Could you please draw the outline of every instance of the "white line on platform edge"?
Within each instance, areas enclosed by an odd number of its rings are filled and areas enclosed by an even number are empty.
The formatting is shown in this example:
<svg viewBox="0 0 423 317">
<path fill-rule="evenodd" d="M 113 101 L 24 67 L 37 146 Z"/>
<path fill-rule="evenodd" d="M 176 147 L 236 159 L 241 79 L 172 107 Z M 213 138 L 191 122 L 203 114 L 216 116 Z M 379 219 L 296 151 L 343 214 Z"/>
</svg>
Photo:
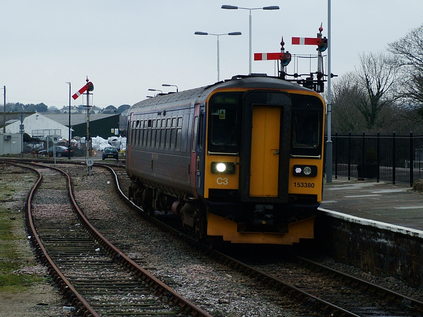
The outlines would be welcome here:
<svg viewBox="0 0 423 317">
<path fill-rule="evenodd" d="M 323 212 L 335 218 L 341 219 L 349 222 L 361 224 L 371 226 L 380 229 L 387 230 L 400 233 L 414 237 L 423 238 L 423 230 L 414 229 L 387 223 L 379 221 L 362 218 L 335 211 L 324 208 L 319 207 L 318 210 Z"/>
</svg>

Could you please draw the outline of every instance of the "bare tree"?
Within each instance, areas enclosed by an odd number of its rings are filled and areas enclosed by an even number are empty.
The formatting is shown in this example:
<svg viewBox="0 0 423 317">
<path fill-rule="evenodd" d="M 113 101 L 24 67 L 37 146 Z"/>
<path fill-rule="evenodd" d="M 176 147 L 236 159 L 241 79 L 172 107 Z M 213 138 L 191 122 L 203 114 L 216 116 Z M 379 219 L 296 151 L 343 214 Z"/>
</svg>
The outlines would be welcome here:
<svg viewBox="0 0 423 317">
<path fill-rule="evenodd" d="M 333 96 L 333 122 L 334 130 L 338 133 L 358 133 L 363 131 L 367 127 L 364 123 L 363 116 L 357 108 L 357 100 L 361 100 L 363 94 L 359 87 L 356 79 L 357 77 L 355 73 L 347 73 L 339 78 L 334 85 Z"/>
<path fill-rule="evenodd" d="M 402 83 L 400 92 L 402 97 L 404 97 L 418 103 L 423 104 L 423 25 L 420 26 L 401 39 L 391 44 L 389 51 L 397 57 L 396 64 L 402 69 Z"/>
<path fill-rule="evenodd" d="M 371 129 L 375 127 L 377 119 L 383 108 L 390 104 L 395 100 L 394 93 L 394 89 L 397 78 L 397 67 L 387 55 L 381 54 L 376 55 L 371 53 L 367 54 L 364 54 L 360 56 L 361 64 L 360 68 L 357 72 L 356 77 L 358 88 L 360 92 L 358 98 L 354 102 L 360 112 L 363 116 L 366 122 L 367 128 Z"/>
</svg>

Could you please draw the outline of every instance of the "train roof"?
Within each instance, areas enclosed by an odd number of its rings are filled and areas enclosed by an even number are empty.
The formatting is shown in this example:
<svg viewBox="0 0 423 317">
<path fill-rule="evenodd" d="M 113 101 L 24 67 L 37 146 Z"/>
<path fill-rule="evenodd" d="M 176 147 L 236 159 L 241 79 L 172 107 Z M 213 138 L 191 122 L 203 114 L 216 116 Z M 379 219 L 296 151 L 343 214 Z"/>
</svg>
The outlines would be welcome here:
<svg viewBox="0 0 423 317">
<path fill-rule="evenodd" d="M 204 99 L 213 91 L 218 89 L 233 88 L 255 88 L 262 89 L 260 88 L 277 89 L 290 89 L 294 90 L 311 91 L 299 85 L 276 77 L 270 77 L 262 75 L 237 75 L 228 80 L 221 81 L 208 86 L 205 86 L 188 90 L 175 93 L 160 94 L 155 97 L 141 101 L 133 105 L 132 109 L 141 107 L 156 106 L 163 104 L 175 103 L 176 104 L 188 101 L 194 101 L 192 100 L 200 101 Z"/>
</svg>

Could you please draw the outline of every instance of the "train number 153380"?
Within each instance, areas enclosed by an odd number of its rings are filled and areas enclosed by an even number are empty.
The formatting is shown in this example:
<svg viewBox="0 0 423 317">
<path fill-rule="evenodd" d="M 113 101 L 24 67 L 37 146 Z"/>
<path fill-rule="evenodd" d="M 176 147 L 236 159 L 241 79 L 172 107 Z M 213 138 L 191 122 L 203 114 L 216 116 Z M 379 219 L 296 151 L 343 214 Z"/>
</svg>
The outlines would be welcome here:
<svg viewBox="0 0 423 317">
<path fill-rule="evenodd" d="M 315 184 L 314 183 L 304 182 L 294 182 L 294 187 L 301 188 L 314 188 L 315 186 Z"/>
</svg>

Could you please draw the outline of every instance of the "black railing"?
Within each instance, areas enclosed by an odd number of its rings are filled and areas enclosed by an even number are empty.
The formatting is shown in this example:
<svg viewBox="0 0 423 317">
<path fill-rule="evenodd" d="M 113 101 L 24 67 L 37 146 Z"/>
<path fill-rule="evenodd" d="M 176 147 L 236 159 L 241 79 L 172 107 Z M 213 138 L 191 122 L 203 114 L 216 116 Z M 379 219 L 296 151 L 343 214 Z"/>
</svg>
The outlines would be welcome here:
<svg viewBox="0 0 423 317">
<path fill-rule="evenodd" d="M 407 182 L 412 186 L 415 179 L 419 178 L 423 178 L 423 136 L 415 136 L 411 133 L 408 135 L 397 135 L 394 133 L 391 135 L 367 135 L 364 133 L 360 135 L 341 135 L 335 134 L 332 139 L 333 145 L 333 159 L 335 179 L 339 176 L 355 177 L 359 179 L 370 178 L 379 180 L 389 180 L 394 184 L 397 182 Z"/>
</svg>

